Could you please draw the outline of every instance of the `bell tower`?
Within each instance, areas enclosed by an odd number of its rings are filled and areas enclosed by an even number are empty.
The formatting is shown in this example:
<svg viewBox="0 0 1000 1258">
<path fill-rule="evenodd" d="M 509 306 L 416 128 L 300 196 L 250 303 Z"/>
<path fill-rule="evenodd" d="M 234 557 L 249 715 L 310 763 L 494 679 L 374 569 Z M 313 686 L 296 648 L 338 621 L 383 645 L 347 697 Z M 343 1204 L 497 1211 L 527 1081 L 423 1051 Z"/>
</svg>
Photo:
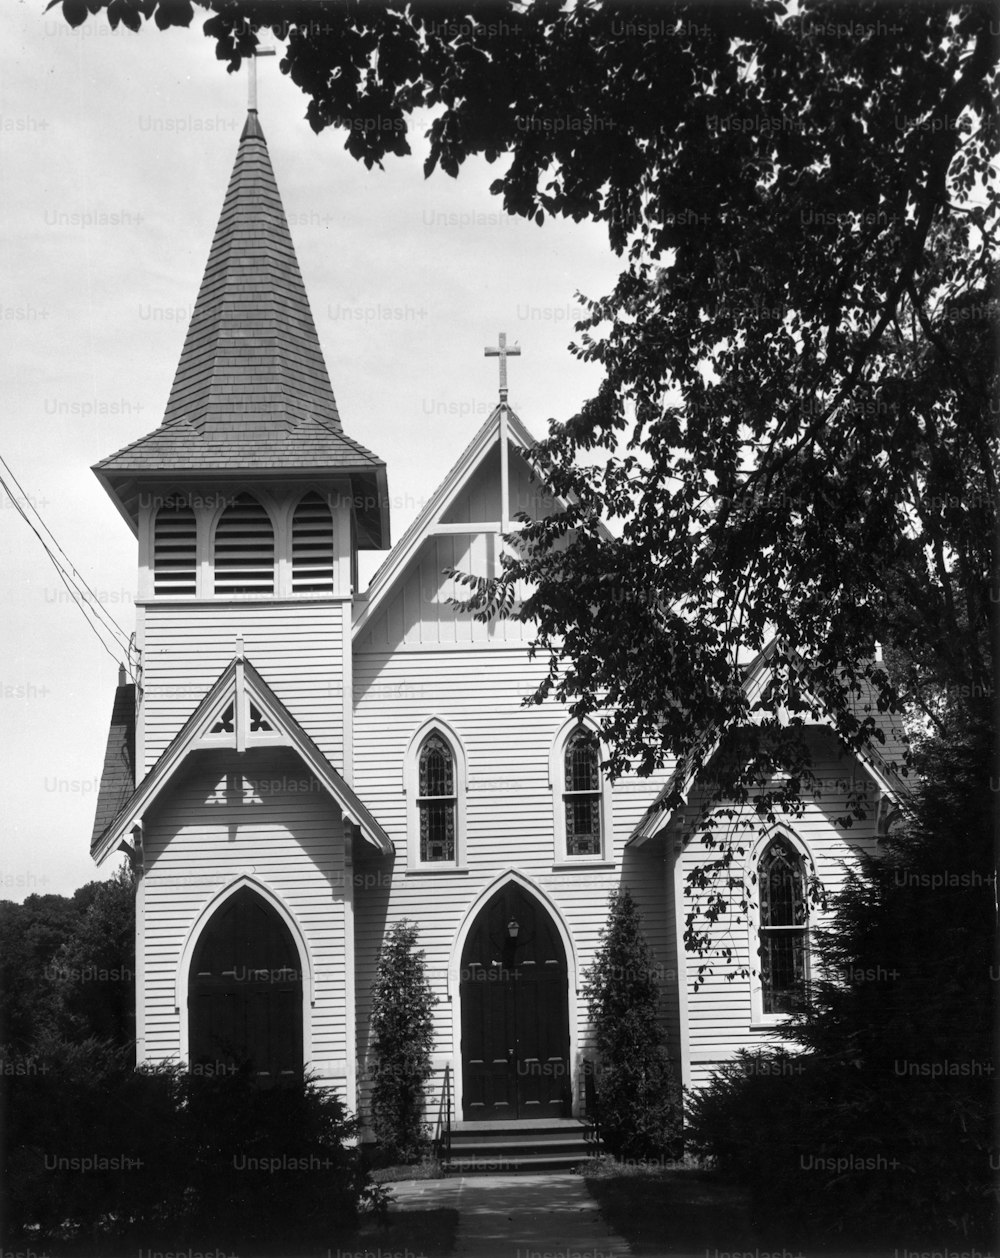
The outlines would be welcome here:
<svg viewBox="0 0 1000 1258">
<path fill-rule="evenodd" d="M 256 109 L 250 109 L 162 422 L 158 428 L 93 467 L 138 540 L 137 644 L 141 666 L 136 733 L 136 778 L 147 773 L 235 655 L 239 635 L 248 658 L 331 764 L 351 780 L 351 614 L 359 548 L 383 549 L 390 544 L 385 464 L 343 429 Z"/>
</svg>

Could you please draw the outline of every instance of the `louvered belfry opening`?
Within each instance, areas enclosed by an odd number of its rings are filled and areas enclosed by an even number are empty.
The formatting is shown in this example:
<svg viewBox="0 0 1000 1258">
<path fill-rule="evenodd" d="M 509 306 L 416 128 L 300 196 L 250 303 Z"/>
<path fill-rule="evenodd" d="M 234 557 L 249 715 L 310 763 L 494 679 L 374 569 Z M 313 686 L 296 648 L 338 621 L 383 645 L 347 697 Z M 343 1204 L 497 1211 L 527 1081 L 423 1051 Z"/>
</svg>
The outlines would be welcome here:
<svg viewBox="0 0 1000 1258">
<path fill-rule="evenodd" d="M 299 503 L 294 513 L 292 531 L 292 593 L 297 594 L 333 594 L 334 541 L 332 511 L 317 492 L 309 492 Z"/>
<path fill-rule="evenodd" d="M 216 527 L 214 554 L 215 583 L 214 587 L 216 595 L 269 595 L 274 593 L 274 532 L 269 516 L 261 504 L 249 493 L 241 493 L 224 511 Z"/>
<path fill-rule="evenodd" d="M 154 530 L 154 594 L 159 595 L 194 595 L 196 591 L 197 553 L 197 526 L 194 511 L 186 504 L 168 499 L 157 511 Z"/>
</svg>

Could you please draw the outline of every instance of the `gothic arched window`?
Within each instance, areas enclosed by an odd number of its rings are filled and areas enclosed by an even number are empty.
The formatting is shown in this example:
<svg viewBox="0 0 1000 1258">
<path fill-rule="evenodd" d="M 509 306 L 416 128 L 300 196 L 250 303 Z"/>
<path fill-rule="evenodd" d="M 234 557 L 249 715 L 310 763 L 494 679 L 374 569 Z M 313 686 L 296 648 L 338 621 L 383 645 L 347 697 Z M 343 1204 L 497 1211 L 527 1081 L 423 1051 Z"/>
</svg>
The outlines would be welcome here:
<svg viewBox="0 0 1000 1258">
<path fill-rule="evenodd" d="M 455 862 L 456 856 L 457 791 L 454 753 L 445 739 L 436 731 L 428 735 L 421 745 L 418 760 L 418 782 L 417 805 L 419 820 L 419 857 L 421 862 Z"/>
<path fill-rule="evenodd" d="M 299 503 L 294 512 L 292 524 L 292 592 L 296 594 L 321 594 L 333 592 L 334 572 L 334 551 L 333 518 L 330 508 L 317 492 L 310 492 Z"/>
<path fill-rule="evenodd" d="M 566 851 L 567 856 L 600 855 L 602 848 L 602 832 L 601 819 L 602 789 L 600 769 L 600 746 L 592 730 L 580 726 L 567 741 L 564 753 L 563 803 L 565 814 Z"/>
<path fill-rule="evenodd" d="M 807 956 L 808 914 L 805 873 L 802 859 L 787 840 L 778 838 L 768 844 L 759 859 L 761 992 L 763 1014 L 786 1014 L 801 1008 L 806 998 L 808 973 Z"/>
<path fill-rule="evenodd" d="M 241 493 L 224 511 L 216 526 L 214 550 L 214 590 L 217 595 L 270 595 L 274 593 L 274 561 L 275 547 L 273 526 L 266 510 L 251 494 Z"/>
</svg>

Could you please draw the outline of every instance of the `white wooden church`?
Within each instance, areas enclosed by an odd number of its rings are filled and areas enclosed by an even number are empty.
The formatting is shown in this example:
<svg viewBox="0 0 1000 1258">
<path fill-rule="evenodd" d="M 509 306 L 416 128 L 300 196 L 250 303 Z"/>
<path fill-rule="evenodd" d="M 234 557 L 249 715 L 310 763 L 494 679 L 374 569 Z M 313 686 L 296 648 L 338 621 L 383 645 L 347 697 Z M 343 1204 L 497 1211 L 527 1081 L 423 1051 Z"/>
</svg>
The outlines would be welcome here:
<svg viewBox="0 0 1000 1258">
<path fill-rule="evenodd" d="M 429 1116 L 438 1114 L 448 1075 L 453 1119 L 516 1122 L 583 1112 L 583 1064 L 591 1055 L 582 980 L 598 945 L 612 888 L 629 887 L 639 905 L 662 987 L 662 1015 L 677 1076 L 696 1087 L 740 1047 L 771 1043 L 808 984 L 815 914 L 804 887 L 814 873 L 833 891 L 858 846 L 872 850 L 905 789 L 885 744 L 860 758 L 845 753 L 823 723 L 810 730 L 818 772 L 828 786 L 793 826 L 776 826 L 747 851 L 745 872 L 762 890 L 750 920 L 722 919 L 715 931 L 733 957 L 699 985 L 698 959 L 683 950 L 687 873 L 706 853 L 683 839 L 684 817 L 656 807 L 670 777 L 606 781 L 598 732 L 553 704 L 523 707 L 545 664 L 527 657 L 530 627 L 504 621 L 484 625 L 449 603 L 457 591 L 443 569 L 496 572 L 501 538 L 516 510 L 544 511 L 522 453 L 533 439 L 501 391 L 500 401 L 413 524 L 391 548 L 386 464 L 345 430 L 334 397 L 260 124 L 250 110 L 162 423 L 93 469 L 138 540 L 137 684 L 118 684 L 91 849 L 99 864 L 125 850 L 140 870 L 137 917 L 137 1032 L 139 1061 L 181 1061 L 202 1069 L 244 1059 L 266 1080 L 308 1071 L 364 1116 L 371 984 L 380 943 L 393 921 L 415 919 L 437 1001 Z M 873 803 L 867 821 L 846 832 L 832 823 L 859 787 Z M 358 550 L 386 552 L 368 590 L 357 589 Z M 747 688 L 765 685 L 768 653 L 747 668 Z"/>
</svg>

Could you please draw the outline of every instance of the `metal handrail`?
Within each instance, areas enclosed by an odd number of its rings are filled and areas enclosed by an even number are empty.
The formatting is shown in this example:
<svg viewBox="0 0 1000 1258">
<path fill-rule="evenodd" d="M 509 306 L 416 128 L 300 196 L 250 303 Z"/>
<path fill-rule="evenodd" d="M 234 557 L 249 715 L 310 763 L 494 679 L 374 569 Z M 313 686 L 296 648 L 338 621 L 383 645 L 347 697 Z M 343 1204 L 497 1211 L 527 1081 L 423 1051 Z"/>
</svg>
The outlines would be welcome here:
<svg viewBox="0 0 1000 1258">
<path fill-rule="evenodd" d="M 445 1067 L 444 1091 L 445 1097 L 445 1121 L 444 1144 L 444 1163 L 449 1163 L 451 1156 L 451 1145 L 452 1123 L 451 1114 L 452 1109 L 451 1098 L 451 1065 L 449 1061 Z"/>
<path fill-rule="evenodd" d="M 451 1150 L 451 1064 L 446 1063 L 433 1144 L 436 1157 L 445 1164 L 450 1160 Z"/>
<path fill-rule="evenodd" d="M 585 1058 L 582 1063 L 583 1070 L 584 1086 L 585 1115 L 593 1129 L 594 1138 L 598 1146 L 600 1146 L 600 1120 L 598 1096 L 596 1084 L 596 1070 L 594 1060 Z"/>
</svg>

